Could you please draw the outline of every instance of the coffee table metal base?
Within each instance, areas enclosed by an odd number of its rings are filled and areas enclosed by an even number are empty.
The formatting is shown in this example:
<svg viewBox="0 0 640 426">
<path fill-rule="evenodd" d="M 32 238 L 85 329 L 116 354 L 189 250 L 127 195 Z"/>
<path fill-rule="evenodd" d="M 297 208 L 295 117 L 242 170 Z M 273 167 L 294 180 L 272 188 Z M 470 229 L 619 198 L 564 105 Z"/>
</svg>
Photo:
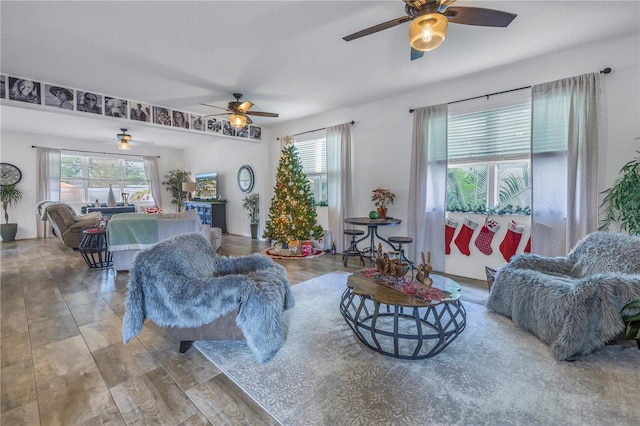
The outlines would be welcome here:
<svg viewBox="0 0 640 426">
<path fill-rule="evenodd" d="M 404 307 L 376 302 L 367 296 L 355 294 L 351 288 L 347 288 L 341 297 L 340 310 L 345 320 L 362 343 L 368 347 L 382 354 L 395 358 L 417 360 L 435 356 L 450 344 L 466 327 L 466 310 L 459 300 L 441 303 L 423 307 Z"/>
</svg>

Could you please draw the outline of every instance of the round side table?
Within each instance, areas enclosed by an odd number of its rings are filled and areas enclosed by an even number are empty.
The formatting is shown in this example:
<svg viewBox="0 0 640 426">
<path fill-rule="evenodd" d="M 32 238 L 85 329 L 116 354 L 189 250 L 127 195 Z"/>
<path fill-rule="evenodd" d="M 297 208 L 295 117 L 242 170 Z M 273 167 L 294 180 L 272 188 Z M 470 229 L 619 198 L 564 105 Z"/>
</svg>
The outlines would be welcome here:
<svg viewBox="0 0 640 426">
<path fill-rule="evenodd" d="M 89 268 L 93 268 L 97 269 L 102 268 L 107 268 L 112 266 L 112 255 L 108 250 L 106 235 L 106 230 L 94 229 L 83 230 L 83 236 L 78 248 Z"/>
</svg>

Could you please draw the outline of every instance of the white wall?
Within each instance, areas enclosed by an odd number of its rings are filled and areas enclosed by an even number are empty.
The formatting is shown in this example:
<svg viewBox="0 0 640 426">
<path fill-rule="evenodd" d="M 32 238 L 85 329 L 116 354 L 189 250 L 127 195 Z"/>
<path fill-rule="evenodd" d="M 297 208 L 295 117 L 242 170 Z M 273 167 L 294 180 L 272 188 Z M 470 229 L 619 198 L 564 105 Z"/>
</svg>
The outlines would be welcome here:
<svg viewBox="0 0 640 426">
<path fill-rule="evenodd" d="M 603 77 L 603 109 L 604 121 L 601 164 L 599 172 L 601 189 L 608 187 L 615 179 L 621 166 L 633 156 L 639 144 L 633 139 L 640 136 L 640 98 L 639 65 L 640 37 L 636 34 L 595 45 L 584 46 L 532 59 L 478 74 L 416 89 L 412 92 L 388 99 L 336 110 L 315 116 L 285 123 L 270 129 L 274 137 L 311 130 L 354 120 L 353 132 L 354 184 L 354 202 L 356 215 L 366 215 L 373 207 L 369 197 L 372 189 L 380 186 L 391 189 L 397 196 L 396 202 L 388 208 L 390 216 L 407 220 L 409 168 L 412 120 L 408 109 L 453 101 L 598 71 L 609 66 L 614 72 Z M 473 254 L 469 257 L 448 256 L 446 271 L 480 279 L 484 278 L 484 265 L 504 263 L 499 257 L 488 259 L 483 255 Z M 397 227 L 383 227 L 378 230 L 383 236 L 407 234 L 404 223 Z M 270 170 L 276 170 L 279 146 L 273 143 Z M 492 247 L 497 251 L 502 235 L 495 235 Z M 520 246 L 520 250 L 524 249 L 525 239 Z"/>
</svg>

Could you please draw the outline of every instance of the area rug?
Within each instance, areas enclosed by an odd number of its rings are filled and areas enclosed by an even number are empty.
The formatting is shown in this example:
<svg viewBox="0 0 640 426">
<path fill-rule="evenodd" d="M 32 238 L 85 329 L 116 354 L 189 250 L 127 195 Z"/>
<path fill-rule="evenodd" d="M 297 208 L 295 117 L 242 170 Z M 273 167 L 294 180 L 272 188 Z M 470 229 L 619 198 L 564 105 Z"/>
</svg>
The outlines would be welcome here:
<svg viewBox="0 0 640 426">
<path fill-rule="evenodd" d="M 273 248 L 269 248 L 262 251 L 261 254 L 269 256 L 276 259 L 310 259 L 318 257 L 323 255 L 324 251 L 314 248 L 312 254 L 304 256 L 302 255 L 292 255 L 286 256 L 278 254 L 271 249 Z"/>
<path fill-rule="evenodd" d="M 296 307 L 285 312 L 288 326 L 285 344 L 271 361 L 258 365 L 244 342 L 196 342 L 198 349 L 283 425 L 482 425 L 637 425 L 640 421 L 640 404 L 637 399 L 640 380 L 640 352 L 634 343 L 608 346 L 572 363 L 555 360 L 549 347 L 530 334 L 518 328 L 507 318 L 488 312 L 484 306 L 463 301 L 467 314 L 467 328 L 443 352 L 432 358 L 418 361 L 399 360 L 376 353 L 359 342 L 340 314 L 338 306 L 348 276 L 347 272 L 333 272 L 293 286 Z"/>
</svg>

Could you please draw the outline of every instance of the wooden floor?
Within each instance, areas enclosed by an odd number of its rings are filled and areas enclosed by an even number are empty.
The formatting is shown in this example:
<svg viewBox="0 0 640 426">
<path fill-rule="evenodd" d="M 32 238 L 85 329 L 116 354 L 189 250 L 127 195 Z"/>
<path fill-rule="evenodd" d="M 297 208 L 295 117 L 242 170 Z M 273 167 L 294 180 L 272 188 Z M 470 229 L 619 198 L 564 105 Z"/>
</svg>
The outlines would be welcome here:
<svg viewBox="0 0 640 426">
<path fill-rule="evenodd" d="M 128 273 L 89 269 L 79 253 L 64 246 L 55 238 L 0 242 L 1 265 L 0 288 L 0 341 L 1 425 L 93 425 L 98 424 L 211 425 L 273 425 L 277 422 L 195 349 L 179 355 L 178 344 L 170 340 L 163 329 L 148 321 L 140 335 L 124 346 L 121 333 Z M 290 283 L 295 284 L 337 270 L 353 271 L 361 268 L 361 263 L 352 257 L 347 268 L 343 268 L 341 256 L 327 254 L 314 259 L 300 260 L 277 260 L 287 268 Z M 265 242 L 225 233 L 219 254 L 237 256 L 261 251 L 268 247 Z M 481 282 L 459 279 L 467 296 L 481 301 L 487 296 Z"/>
</svg>

